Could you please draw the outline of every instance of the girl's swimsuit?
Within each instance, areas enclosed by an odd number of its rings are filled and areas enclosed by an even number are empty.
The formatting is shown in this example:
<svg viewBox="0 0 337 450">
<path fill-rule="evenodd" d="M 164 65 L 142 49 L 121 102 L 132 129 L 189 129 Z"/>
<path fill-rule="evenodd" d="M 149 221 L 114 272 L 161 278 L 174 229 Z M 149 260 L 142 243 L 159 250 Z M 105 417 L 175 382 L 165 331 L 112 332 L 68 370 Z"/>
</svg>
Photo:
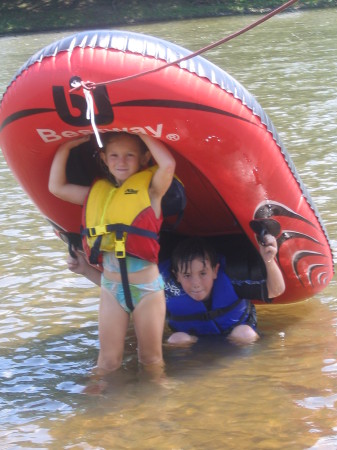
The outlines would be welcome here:
<svg viewBox="0 0 337 450">
<path fill-rule="evenodd" d="M 126 256 L 126 264 L 128 273 L 137 272 L 144 269 L 152 264 L 151 262 L 136 257 Z M 120 267 L 118 259 L 113 252 L 103 252 L 103 266 L 107 271 L 112 272 L 116 272 L 120 273 Z"/>
<path fill-rule="evenodd" d="M 149 283 L 135 284 L 129 283 L 130 290 L 134 307 L 139 303 L 144 296 L 164 289 L 164 282 L 162 277 L 160 274 L 155 280 Z M 101 278 L 101 287 L 104 288 L 114 297 L 127 313 L 132 313 L 126 304 L 123 286 L 121 282 L 112 281 L 105 277 L 103 272 Z M 118 260 L 113 253 L 107 252 L 103 252 L 103 267 L 109 271 L 114 272 L 120 272 L 120 269 Z M 151 263 L 147 261 L 127 256 L 126 261 L 128 273 L 136 272 L 149 266 Z"/>
</svg>

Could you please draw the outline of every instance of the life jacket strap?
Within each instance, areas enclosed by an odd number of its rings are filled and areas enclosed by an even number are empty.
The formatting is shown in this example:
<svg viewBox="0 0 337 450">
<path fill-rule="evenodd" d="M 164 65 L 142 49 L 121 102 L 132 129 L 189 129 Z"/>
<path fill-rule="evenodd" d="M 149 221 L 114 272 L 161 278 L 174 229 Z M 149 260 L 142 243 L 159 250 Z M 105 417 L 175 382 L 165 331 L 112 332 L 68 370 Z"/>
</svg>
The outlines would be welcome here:
<svg viewBox="0 0 337 450">
<path fill-rule="evenodd" d="M 129 283 L 127 269 L 125 256 L 124 258 L 120 258 L 118 259 L 120 268 L 122 283 L 125 299 L 126 304 L 131 312 L 134 310 L 134 306 L 132 301 L 132 297 Z"/>
<path fill-rule="evenodd" d="M 124 233 L 131 233 L 150 238 L 158 239 L 158 236 L 155 232 L 130 225 L 120 224 L 110 224 L 108 225 L 99 226 L 83 229 L 82 231 L 82 235 L 92 237 L 97 237 L 91 250 L 89 258 L 89 262 L 92 264 L 97 264 L 103 235 L 108 233 L 115 232 L 115 255 L 119 262 L 120 269 L 123 288 L 126 304 L 131 311 L 134 310 L 127 272 L 126 259 L 125 240 Z"/>
<path fill-rule="evenodd" d="M 123 232 L 136 234 L 141 236 L 146 237 L 152 238 L 158 240 L 158 234 L 152 231 L 145 229 L 133 226 L 120 223 L 116 224 L 111 224 L 101 225 L 93 227 L 83 228 L 81 231 L 81 235 L 89 237 L 95 237 L 100 235 L 109 234 L 109 233 L 122 231 Z"/>
<path fill-rule="evenodd" d="M 130 311 L 133 311 L 134 309 L 129 283 L 126 263 L 125 242 L 124 234 L 122 228 L 120 228 L 116 231 L 115 238 L 115 255 L 118 260 L 119 264 L 122 282 L 123 290 L 125 298 L 126 305 L 127 305 Z"/>
<path fill-rule="evenodd" d="M 97 264 L 101 246 L 102 238 L 105 234 L 115 232 L 115 255 L 117 258 L 121 258 L 125 257 L 125 242 L 124 233 L 128 233 L 135 234 L 140 236 L 154 239 L 158 241 L 158 234 L 152 231 L 130 225 L 120 224 L 109 224 L 107 225 L 102 225 L 94 227 L 82 228 L 81 233 L 82 236 L 91 237 L 97 237 L 91 249 L 89 260 L 91 264 Z"/>
<path fill-rule="evenodd" d="M 239 305 L 244 299 L 239 298 L 230 305 L 216 309 L 216 310 L 201 312 L 192 314 L 176 316 L 168 313 L 168 317 L 170 320 L 179 322 L 199 320 L 202 321 L 214 320 L 222 316 L 230 311 Z"/>
<path fill-rule="evenodd" d="M 100 252 L 100 248 L 102 239 L 102 235 L 98 236 L 94 243 L 93 247 L 91 249 L 89 257 L 89 262 L 92 264 L 98 264 L 99 256 Z"/>
</svg>

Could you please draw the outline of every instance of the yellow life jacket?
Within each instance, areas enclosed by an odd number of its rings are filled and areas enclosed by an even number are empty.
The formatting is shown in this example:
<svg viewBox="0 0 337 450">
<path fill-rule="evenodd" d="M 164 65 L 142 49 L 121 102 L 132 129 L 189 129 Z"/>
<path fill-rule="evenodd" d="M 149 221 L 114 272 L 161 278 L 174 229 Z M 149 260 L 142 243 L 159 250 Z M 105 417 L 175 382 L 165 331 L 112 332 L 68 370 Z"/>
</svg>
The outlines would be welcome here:
<svg viewBox="0 0 337 450">
<path fill-rule="evenodd" d="M 157 262 L 159 249 L 158 236 L 163 217 L 157 219 L 151 206 L 148 190 L 153 174 L 157 169 L 157 165 L 137 173 L 128 178 L 120 187 L 116 187 L 106 179 L 100 179 L 94 182 L 90 190 L 83 208 L 82 227 L 83 247 L 86 252 L 90 262 L 97 263 L 97 257 L 101 251 L 114 252 L 119 259 L 125 257 L 125 253 L 153 262 Z"/>
</svg>

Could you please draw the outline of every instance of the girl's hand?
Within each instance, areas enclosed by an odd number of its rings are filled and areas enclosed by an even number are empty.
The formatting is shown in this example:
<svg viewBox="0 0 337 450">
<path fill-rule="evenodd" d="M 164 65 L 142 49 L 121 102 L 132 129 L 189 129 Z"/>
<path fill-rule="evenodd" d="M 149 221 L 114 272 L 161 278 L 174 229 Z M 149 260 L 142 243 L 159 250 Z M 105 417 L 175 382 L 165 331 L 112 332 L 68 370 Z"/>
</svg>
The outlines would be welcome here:
<svg viewBox="0 0 337 450">
<path fill-rule="evenodd" d="M 61 145 L 68 147 L 66 148 L 70 149 L 74 148 L 90 140 L 90 135 L 86 135 L 79 138 L 73 139 L 75 140 L 68 141 Z"/>
</svg>

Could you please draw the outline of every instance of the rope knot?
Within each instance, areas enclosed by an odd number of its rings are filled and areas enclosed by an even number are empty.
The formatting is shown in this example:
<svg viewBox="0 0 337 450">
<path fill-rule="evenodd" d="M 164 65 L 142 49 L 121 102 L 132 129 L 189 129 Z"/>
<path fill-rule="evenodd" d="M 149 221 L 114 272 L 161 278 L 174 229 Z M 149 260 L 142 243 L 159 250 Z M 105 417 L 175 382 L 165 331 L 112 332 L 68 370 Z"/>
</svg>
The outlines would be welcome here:
<svg viewBox="0 0 337 450">
<path fill-rule="evenodd" d="M 78 90 L 82 88 L 86 100 L 87 106 L 86 115 L 86 119 L 91 121 L 91 124 L 96 137 L 97 143 L 100 148 L 103 147 L 97 127 L 95 121 L 94 102 L 93 97 L 91 91 L 96 87 L 94 82 L 86 81 L 88 82 L 83 82 L 79 76 L 73 76 L 69 82 L 71 88 L 70 92 L 74 90 Z"/>
</svg>

